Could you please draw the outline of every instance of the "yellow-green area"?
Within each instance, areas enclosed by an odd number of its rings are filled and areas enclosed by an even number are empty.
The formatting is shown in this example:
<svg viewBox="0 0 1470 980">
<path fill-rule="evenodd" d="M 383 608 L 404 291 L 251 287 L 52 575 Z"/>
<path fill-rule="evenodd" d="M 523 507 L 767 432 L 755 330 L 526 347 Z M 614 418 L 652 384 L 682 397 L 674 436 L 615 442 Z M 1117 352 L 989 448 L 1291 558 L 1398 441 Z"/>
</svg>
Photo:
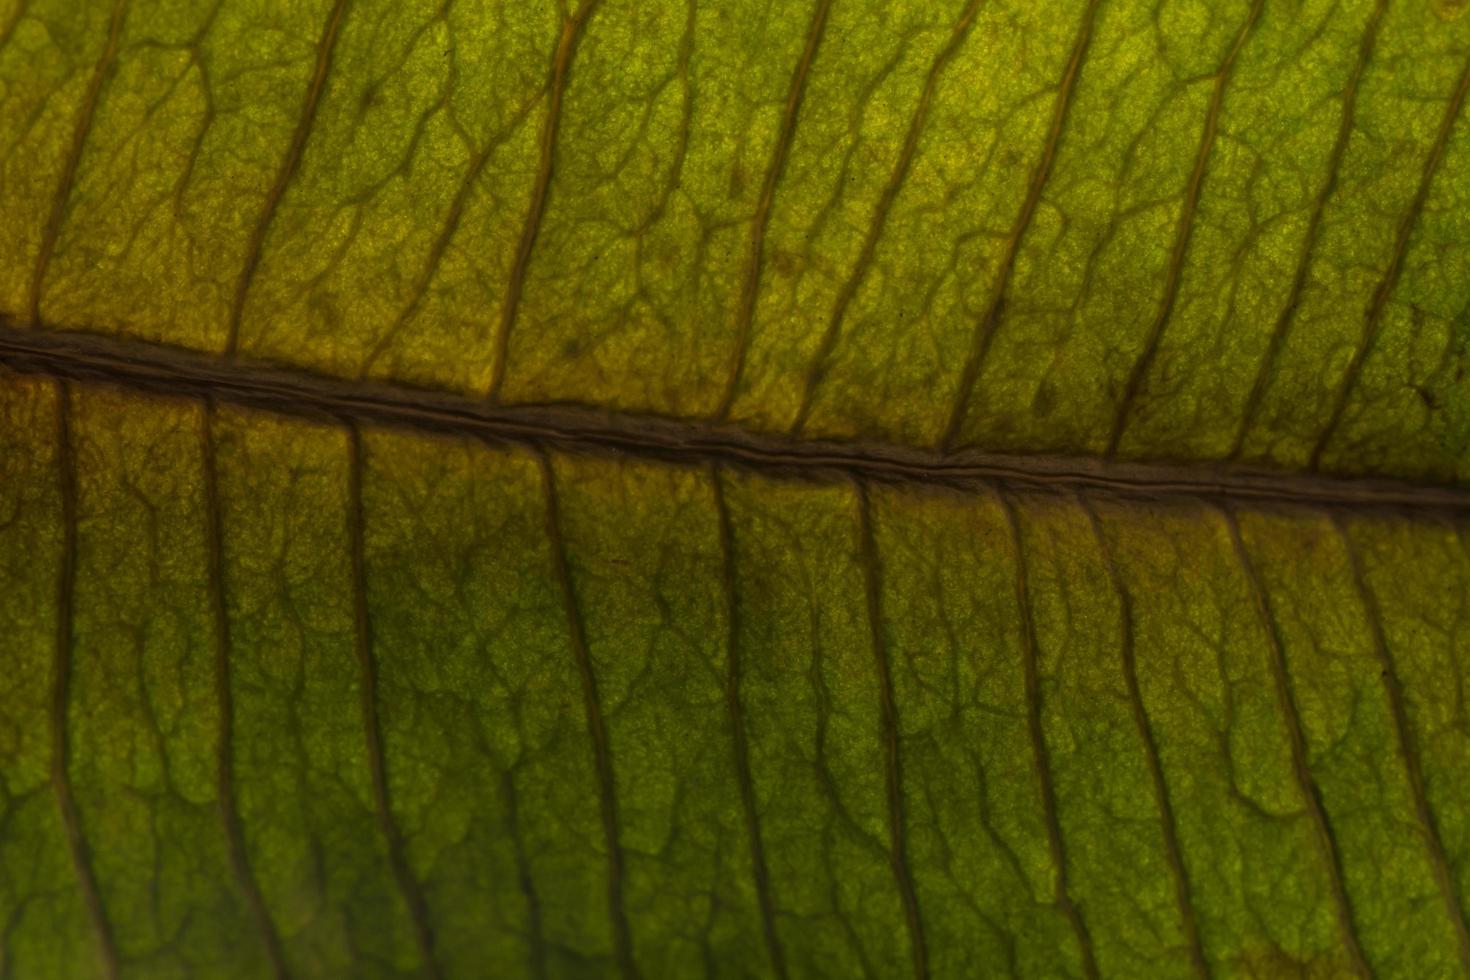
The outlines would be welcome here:
<svg viewBox="0 0 1470 980">
<path fill-rule="evenodd" d="M 690 0 L 686 4 L 627 0 L 5 0 L 0 18 L 0 312 L 23 324 L 128 336 L 518 403 L 563 402 L 735 424 L 765 432 L 943 447 L 1239 462 L 1456 482 L 1466 480 L 1470 177 L 1470 16 L 1453 0 L 1073 0 L 1044 4 L 1005 0 Z"/>
<path fill-rule="evenodd" d="M 1470 978 L 1470 523 L 1470 322 L 1470 5 L 1449 0 L 0 0 L 0 978 L 639 978 Z M 1023 479 L 945 483 L 943 453 L 1012 453 Z M 1348 477 L 1401 480 L 1396 507 L 1368 505 Z M 471 438 L 465 397 L 521 442 Z M 1158 463 L 1121 493 L 1115 460 Z M 892 459 L 915 460 L 900 483 L 873 479 Z M 313 407 L 280 394 L 322 389 Z"/>
</svg>

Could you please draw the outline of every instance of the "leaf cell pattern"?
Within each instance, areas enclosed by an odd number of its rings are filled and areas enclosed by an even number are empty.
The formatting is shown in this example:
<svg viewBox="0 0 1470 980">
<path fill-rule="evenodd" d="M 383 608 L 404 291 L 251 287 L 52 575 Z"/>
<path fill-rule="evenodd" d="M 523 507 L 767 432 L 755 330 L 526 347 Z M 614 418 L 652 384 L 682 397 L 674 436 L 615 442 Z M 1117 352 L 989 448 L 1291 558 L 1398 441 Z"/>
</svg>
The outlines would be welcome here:
<svg viewBox="0 0 1470 980">
<path fill-rule="evenodd" d="M 588 457 L 380 427 L 291 420 L 232 406 L 32 378 L 6 387 L 5 576 L 5 967 L 13 973 L 153 974 L 898 975 L 1417 975 L 1465 971 L 1463 729 L 1457 714 L 1467 553 L 1460 525 L 1365 509 L 930 488 L 865 481 L 794 481 L 730 467 Z M 1432 564 L 1447 588 L 1408 588 L 1401 569 Z"/>
<path fill-rule="evenodd" d="M 1470 491 L 1470 18 L 1451 0 L 683 0 L 0 0 L 0 977 L 1339 977 L 1470 977 L 1470 724 L 1465 707 Z"/>
<path fill-rule="evenodd" d="M 1434 3 L 1075 0 L 1043 7 L 1006 0 L 679 4 L 341 0 L 302 3 L 13 0 L 1 35 L 4 236 L 0 310 L 17 323 L 133 338 L 522 405 L 556 403 L 738 425 L 746 430 L 919 447 L 1236 462 L 1271 468 L 1463 481 L 1465 450 L 1466 185 L 1470 23 Z"/>
</svg>

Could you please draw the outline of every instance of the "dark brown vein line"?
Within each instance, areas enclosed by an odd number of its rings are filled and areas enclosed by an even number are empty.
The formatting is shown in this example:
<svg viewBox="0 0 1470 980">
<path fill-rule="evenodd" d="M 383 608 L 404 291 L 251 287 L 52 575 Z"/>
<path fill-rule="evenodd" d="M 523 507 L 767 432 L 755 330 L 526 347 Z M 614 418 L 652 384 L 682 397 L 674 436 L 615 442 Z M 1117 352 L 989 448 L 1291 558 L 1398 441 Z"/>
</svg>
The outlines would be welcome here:
<svg viewBox="0 0 1470 980">
<path fill-rule="evenodd" d="M 881 567 L 876 544 L 869 490 L 865 483 L 858 480 L 855 484 L 858 509 L 861 554 L 870 637 L 879 686 L 881 719 L 884 753 L 884 772 L 888 811 L 890 863 L 899 891 L 911 946 L 915 980 L 925 980 L 929 974 L 927 947 L 915 885 L 907 854 L 907 840 L 903 796 L 898 713 L 886 641 L 881 603 Z"/>
<path fill-rule="evenodd" d="M 533 980 L 544 980 L 547 976 L 547 945 L 544 932 L 540 898 L 535 887 L 529 858 L 520 829 L 519 801 L 512 769 L 505 769 L 501 776 L 501 793 L 506 802 L 506 826 L 513 845 L 517 874 L 517 882 L 527 904 L 528 966 Z"/>
<path fill-rule="evenodd" d="M 633 957 L 631 934 L 624 901 L 624 871 L 615 782 L 608 735 L 583 621 L 571 576 L 563 533 L 554 471 L 549 454 L 537 453 L 545 499 L 545 528 L 549 543 L 554 576 L 562 598 L 569 639 L 582 685 L 589 738 L 592 743 L 602 824 L 607 848 L 608 872 L 608 906 L 616 958 L 623 977 L 632 979 L 640 975 Z"/>
<path fill-rule="evenodd" d="M 1427 856 L 1456 939 L 1457 951 L 1465 975 L 1470 976 L 1470 935 L 1463 909 L 1456 895 L 1450 866 L 1436 820 L 1430 807 L 1425 789 L 1422 764 L 1404 701 L 1403 688 L 1385 636 L 1382 612 L 1376 596 L 1368 584 L 1362 563 L 1343 519 L 1339 515 L 1333 520 L 1349 561 L 1355 587 L 1363 604 L 1372 633 L 1374 650 L 1391 715 L 1399 758 L 1406 775 Z"/>
<path fill-rule="evenodd" d="M 739 635 L 739 605 L 737 598 L 733 524 L 724 493 L 722 475 L 718 465 L 710 464 L 708 474 L 718 519 L 722 566 L 722 581 L 726 607 L 727 649 L 727 669 L 724 694 L 731 725 L 735 768 L 749 840 L 753 879 L 761 913 L 763 936 L 771 963 L 772 974 L 780 980 L 786 980 L 788 975 L 783 951 L 775 923 L 775 909 L 762 835 L 749 754 L 748 739 L 740 691 L 741 671 Z"/>
<path fill-rule="evenodd" d="M 29 13 L 30 4 L 25 0 L 21 0 L 13 8 L 9 17 L 0 28 L 0 52 L 4 51 L 9 45 L 20 23 Z M 0 952 L 0 957 L 3 957 L 3 952 Z"/>
<path fill-rule="evenodd" d="M 261 260 L 266 239 L 285 194 L 298 170 L 317 115 L 320 103 L 331 69 L 333 57 L 348 6 L 348 0 L 334 0 L 334 5 L 324 25 L 316 47 L 316 60 L 312 78 L 303 97 L 302 107 L 286 153 L 247 241 L 244 260 L 232 301 L 223 352 L 226 357 L 233 357 L 237 351 L 246 301 Z"/>
<path fill-rule="evenodd" d="M 733 354 L 724 391 L 711 419 L 715 424 L 728 419 L 743 375 L 764 263 L 764 243 L 777 188 L 782 177 L 793 145 L 796 128 L 813 62 L 824 35 L 832 0 L 817 0 L 808 27 L 803 52 L 792 73 L 780 128 L 764 178 L 756 209 L 751 221 L 746 260 L 737 312 Z"/>
<path fill-rule="evenodd" d="M 682 185 L 689 149 L 695 109 L 694 86 L 691 79 L 691 66 L 698 23 L 699 0 L 687 0 L 685 24 L 679 43 L 674 76 L 681 91 L 681 107 L 679 121 L 675 134 L 675 150 L 673 158 L 668 167 L 668 177 L 662 188 L 655 206 L 640 220 L 635 233 L 641 237 L 665 217 L 674 194 Z"/>
<path fill-rule="evenodd" d="M 1219 120 L 1226 91 L 1233 76 L 1240 52 L 1259 21 L 1265 0 L 1254 0 L 1247 18 L 1238 31 L 1227 55 L 1215 75 L 1200 143 L 1176 226 L 1175 236 L 1166 271 L 1165 287 L 1142 349 L 1131 370 L 1115 416 L 1105 453 L 1110 457 L 1116 454 L 1130 415 L 1144 379 L 1156 356 L 1177 301 L 1201 195 L 1218 134 Z"/>
<path fill-rule="evenodd" d="M 953 449 L 968 410 L 969 402 L 1002 314 L 1022 241 L 1034 218 L 1044 189 L 1050 177 L 1073 100 L 1080 71 L 1090 45 L 1101 0 L 1089 0 L 1082 17 L 1066 68 L 1061 79 L 1042 155 L 1029 181 L 1025 198 L 1005 242 L 991 298 L 984 314 L 977 320 L 949 419 L 939 445 L 941 451 L 947 452 Z"/>
<path fill-rule="evenodd" d="M 208 571 L 211 606 L 215 637 L 215 692 L 219 717 L 216 750 L 218 812 L 235 883 L 247 905 L 263 946 L 272 975 L 279 979 L 289 976 L 281 942 L 249 862 L 235 791 L 233 733 L 234 710 L 231 683 L 232 640 L 225 597 L 221 498 L 218 485 L 217 451 L 214 433 L 214 404 L 206 400 L 201 413 L 202 470 Z"/>
<path fill-rule="evenodd" d="M 583 0 L 576 12 L 563 19 L 561 34 L 553 58 L 547 82 L 549 100 L 539 142 L 537 174 L 507 281 L 498 328 L 493 341 L 491 378 L 486 397 L 491 404 L 498 400 L 506 369 L 511 334 L 515 326 L 530 260 L 539 235 L 555 172 L 556 154 L 567 84 L 573 60 L 585 26 L 597 7 L 599 0 Z"/>
<path fill-rule="evenodd" d="M 233 361 L 162 345 L 109 337 L 8 326 L 0 314 L 0 368 L 175 398 L 210 399 L 294 417 L 452 434 L 495 443 L 513 443 L 574 454 L 636 457 L 685 465 L 722 464 L 784 477 L 830 482 L 855 478 L 981 492 L 993 483 L 1020 493 L 1067 491 L 1100 492 L 1141 499 L 1224 499 L 1349 511 L 1376 510 L 1458 518 L 1470 513 L 1470 488 L 1407 482 L 1388 478 L 1309 474 L 1212 461 L 1142 463 L 1083 456 L 997 454 L 974 449 L 947 453 L 876 441 L 796 440 L 722 425 L 568 405 L 489 406 L 481 400 L 399 385 L 345 379 L 238 358 Z"/>
<path fill-rule="evenodd" d="M 385 844 L 389 868 L 409 916 L 415 942 L 421 958 L 421 970 L 426 977 L 437 978 L 440 974 L 434 955 L 432 932 L 427 904 L 408 864 L 402 838 L 391 807 L 381 723 L 378 710 L 378 679 L 367 599 L 363 482 L 364 454 L 361 432 L 355 424 L 347 427 L 349 446 L 348 477 L 348 531 L 354 610 L 354 649 L 360 671 L 360 698 L 364 737 L 376 819 Z"/>
<path fill-rule="evenodd" d="M 1334 195 L 1341 175 L 1342 164 L 1353 133 L 1357 103 L 1363 78 L 1374 51 L 1389 0 L 1378 0 L 1368 20 L 1356 60 L 1344 90 L 1342 112 L 1336 137 L 1327 161 L 1327 178 L 1314 200 L 1302 244 L 1300 256 L 1286 300 L 1277 319 L 1242 412 L 1240 424 L 1228 459 L 1237 460 L 1244 450 L 1244 443 L 1253 424 L 1294 319 L 1308 280 L 1314 255 L 1320 238 L 1327 204 Z"/>
<path fill-rule="evenodd" d="M 62 537 L 57 599 L 57 634 L 52 673 L 50 784 L 57 804 L 81 898 L 94 935 L 102 975 L 109 980 L 118 980 L 120 963 L 112 931 L 92 864 L 90 849 L 72 791 L 70 776 L 69 704 L 73 661 L 73 625 L 78 527 L 75 453 L 70 427 L 71 402 L 69 385 L 63 380 L 56 385 L 56 437 Z"/>
<path fill-rule="evenodd" d="M 1268 666 L 1272 674 L 1276 698 L 1288 741 L 1293 770 L 1329 879 L 1329 885 L 1345 951 L 1357 976 L 1367 979 L 1372 974 L 1358 940 L 1351 903 L 1346 891 L 1340 853 L 1315 780 L 1309 769 L 1305 734 L 1291 689 L 1280 631 L 1261 577 L 1245 546 L 1234 510 L 1227 506 L 1220 506 L 1221 512 L 1239 565 L 1243 571 L 1256 613 L 1266 636 Z"/>
<path fill-rule="evenodd" d="M 525 101 L 502 130 L 471 157 L 464 178 L 460 184 L 409 294 L 409 298 L 391 324 L 365 358 L 358 377 L 367 377 L 376 362 L 396 340 L 400 333 L 420 308 L 440 268 L 444 257 L 463 219 L 463 215 L 484 171 L 494 153 L 517 130 L 539 100 L 539 96 Z"/>
<path fill-rule="evenodd" d="M 1356 386 L 1367 358 L 1375 347 L 1389 300 L 1402 274 L 1410 243 L 1429 196 L 1435 176 L 1440 170 L 1454 128 L 1463 110 L 1470 87 L 1470 59 L 1467 59 L 1424 165 L 1416 192 L 1398 227 L 1389 266 L 1374 292 L 1363 323 L 1361 334 L 1344 375 L 1337 386 L 1328 422 L 1322 431 L 1309 459 L 1309 469 L 1317 471 L 1323 454 L 1341 425 L 1352 392 Z"/>
<path fill-rule="evenodd" d="M 28 316 L 32 323 L 42 323 L 40 307 L 45 276 L 57 244 L 86 143 L 93 126 L 102 90 L 115 65 L 122 32 L 129 8 L 129 0 L 116 0 L 111 13 L 108 36 L 102 52 L 95 64 L 78 110 L 73 131 L 46 223 L 43 228 L 29 288 L 27 303 Z"/>
<path fill-rule="evenodd" d="M 946 68 L 956 55 L 972 29 L 983 0 L 970 0 L 953 26 L 950 37 L 931 62 L 921 94 L 912 116 L 898 157 L 871 215 L 861 250 L 848 276 L 838 292 L 825 330 L 809 366 L 799 407 L 790 430 L 792 437 L 802 432 L 841 335 L 841 328 L 847 310 L 866 277 L 896 200 L 908 177 L 940 81 Z"/>
<path fill-rule="evenodd" d="M 1089 980 L 1098 980 L 1099 971 L 1090 934 L 1077 906 L 1070 895 L 1065 849 L 1049 756 L 1042 723 L 1042 694 L 1039 678 L 1038 655 L 1032 607 L 1029 598 L 1029 578 L 1020 521 L 1014 503 L 1003 489 L 996 488 L 996 494 L 1006 518 L 1016 565 L 1015 587 L 1021 626 L 1028 733 L 1039 780 L 1040 797 L 1046 828 L 1049 856 L 1056 875 L 1053 901 L 1067 919 L 1078 942 L 1084 974 Z"/>
<path fill-rule="evenodd" d="M 1156 739 L 1142 698 L 1137 671 L 1132 598 L 1125 585 L 1113 550 L 1108 541 L 1098 511 L 1085 496 L 1078 494 L 1078 504 L 1087 515 L 1112 588 L 1118 600 L 1122 622 L 1121 663 L 1133 720 L 1144 748 L 1164 840 L 1166 860 L 1174 886 L 1176 902 L 1189 949 L 1191 964 L 1196 975 L 1205 979 L 1211 976 L 1198 926 L 1190 882 L 1178 838 L 1177 821 L 1168 788 Z"/>
</svg>

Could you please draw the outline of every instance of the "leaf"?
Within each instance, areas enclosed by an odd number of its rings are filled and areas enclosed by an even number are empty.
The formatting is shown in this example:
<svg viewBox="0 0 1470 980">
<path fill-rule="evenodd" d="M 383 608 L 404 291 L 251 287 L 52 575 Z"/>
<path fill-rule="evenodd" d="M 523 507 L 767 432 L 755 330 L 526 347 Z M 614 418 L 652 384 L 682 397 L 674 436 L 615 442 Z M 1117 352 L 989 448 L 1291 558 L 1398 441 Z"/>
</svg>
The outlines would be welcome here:
<svg viewBox="0 0 1470 980">
<path fill-rule="evenodd" d="M 1462 701 L 1470 560 L 1464 327 L 1470 312 L 1470 18 L 1453 2 L 1009 0 L 760 3 L 12 0 L 0 5 L 0 910 L 0 976 L 54 976 L 1444 976 L 1470 976 L 1470 731 Z"/>
</svg>

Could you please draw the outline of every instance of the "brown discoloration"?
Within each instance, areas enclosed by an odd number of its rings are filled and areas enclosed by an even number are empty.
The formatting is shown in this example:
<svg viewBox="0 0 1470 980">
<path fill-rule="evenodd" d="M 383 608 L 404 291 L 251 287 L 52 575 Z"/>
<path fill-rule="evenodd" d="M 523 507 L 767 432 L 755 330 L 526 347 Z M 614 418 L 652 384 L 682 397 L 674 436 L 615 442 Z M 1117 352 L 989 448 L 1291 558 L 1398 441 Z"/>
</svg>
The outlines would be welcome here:
<svg viewBox="0 0 1470 980">
<path fill-rule="evenodd" d="M 1447 22 L 1456 20 L 1465 14 L 1470 8 L 1470 0 L 1431 0 L 1431 8 L 1440 19 Z"/>
</svg>

